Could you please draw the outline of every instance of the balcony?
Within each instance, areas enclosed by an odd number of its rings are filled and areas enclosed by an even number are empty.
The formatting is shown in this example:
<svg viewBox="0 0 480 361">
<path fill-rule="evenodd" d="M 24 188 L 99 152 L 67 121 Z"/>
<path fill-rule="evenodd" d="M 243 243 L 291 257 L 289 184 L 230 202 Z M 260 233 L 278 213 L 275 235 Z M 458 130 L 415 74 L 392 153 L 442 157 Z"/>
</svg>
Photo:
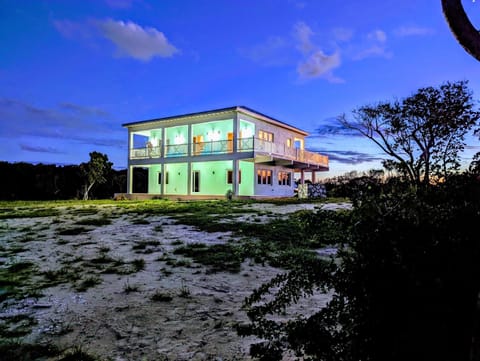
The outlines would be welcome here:
<svg viewBox="0 0 480 361">
<path fill-rule="evenodd" d="M 167 158 L 193 156 L 198 156 L 233 153 L 233 140 L 222 140 L 218 141 L 212 141 L 186 144 L 166 145 L 162 154 L 162 146 L 135 148 L 130 150 L 130 160 L 155 158 L 159 158 L 163 157 Z M 255 156 L 261 155 L 270 156 L 274 158 L 319 166 L 328 168 L 328 157 L 320 154 L 300 149 L 288 147 L 283 144 L 278 144 L 255 138 L 241 138 L 237 140 L 237 152 L 253 152 Z M 189 155 L 189 149 L 191 149 L 191 153 Z"/>
</svg>

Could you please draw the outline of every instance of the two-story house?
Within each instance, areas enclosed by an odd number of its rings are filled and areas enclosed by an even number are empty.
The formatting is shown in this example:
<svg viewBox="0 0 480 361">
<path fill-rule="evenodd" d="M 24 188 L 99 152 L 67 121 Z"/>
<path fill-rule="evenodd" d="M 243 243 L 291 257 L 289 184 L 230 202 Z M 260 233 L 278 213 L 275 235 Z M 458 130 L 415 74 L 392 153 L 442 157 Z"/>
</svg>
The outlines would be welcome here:
<svg viewBox="0 0 480 361">
<path fill-rule="evenodd" d="M 243 106 L 226 108 L 124 124 L 128 131 L 128 147 L 129 151 L 127 181 L 127 196 L 134 198 L 159 196 L 181 198 L 206 198 L 223 197 L 230 190 L 234 196 L 257 197 L 284 197 L 293 196 L 295 188 L 294 173 L 299 172 L 302 183 L 306 172 L 328 171 L 328 157 L 304 150 L 306 132 L 290 125 Z M 133 194 L 133 170 L 136 167 L 148 168 L 148 194 Z"/>
</svg>

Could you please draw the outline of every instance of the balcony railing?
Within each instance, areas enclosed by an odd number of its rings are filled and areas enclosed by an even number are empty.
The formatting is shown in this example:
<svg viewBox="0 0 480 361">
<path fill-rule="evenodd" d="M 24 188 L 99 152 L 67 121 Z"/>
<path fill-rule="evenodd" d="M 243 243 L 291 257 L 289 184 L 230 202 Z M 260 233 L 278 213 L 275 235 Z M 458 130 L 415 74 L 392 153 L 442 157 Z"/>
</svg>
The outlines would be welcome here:
<svg viewBox="0 0 480 361">
<path fill-rule="evenodd" d="M 191 156 L 195 156 L 233 153 L 233 140 L 216 141 L 193 143 L 188 144 L 168 145 L 165 146 L 163 154 L 160 146 L 136 148 L 130 150 L 130 159 L 136 159 L 159 158 L 163 156 L 168 158 L 173 157 L 189 156 L 189 147 L 191 147 Z M 252 152 L 277 156 L 286 159 L 307 163 L 316 164 L 327 167 L 328 165 L 328 157 L 320 154 L 300 149 L 288 147 L 283 144 L 278 144 L 255 138 L 241 138 L 237 140 L 237 152 Z"/>
</svg>

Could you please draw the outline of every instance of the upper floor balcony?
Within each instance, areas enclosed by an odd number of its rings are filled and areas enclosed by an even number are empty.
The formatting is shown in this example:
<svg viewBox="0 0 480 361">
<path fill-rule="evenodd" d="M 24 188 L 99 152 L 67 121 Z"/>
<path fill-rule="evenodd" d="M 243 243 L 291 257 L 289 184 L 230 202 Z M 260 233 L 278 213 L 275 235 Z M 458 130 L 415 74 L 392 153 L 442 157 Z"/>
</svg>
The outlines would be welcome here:
<svg viewBox="0 0 480 361">
<path fill-rule="evenodd" d="M 147 146 L 139 148 L 132 148 L 130 151 L 130 160 L 157 158 L 165 158 L 214 155 L 219 154 L 228 154 L 234 152 L 234 140 L 219 140 L 213 141 L 179 144 L 160 146 L 153 146 L 147 143 Z M 237 139 L 237 153 L 248 152 L 254 152 L 253 157 L 265 155 L 287 160 L 303 163 L 316 165 L 322 167 L 328 167 L 328 156 L 323 155 L 298 148 L 288 147 L 284 144 L 279 144 L 261 139 L 251 137 Z"/>
</svg>

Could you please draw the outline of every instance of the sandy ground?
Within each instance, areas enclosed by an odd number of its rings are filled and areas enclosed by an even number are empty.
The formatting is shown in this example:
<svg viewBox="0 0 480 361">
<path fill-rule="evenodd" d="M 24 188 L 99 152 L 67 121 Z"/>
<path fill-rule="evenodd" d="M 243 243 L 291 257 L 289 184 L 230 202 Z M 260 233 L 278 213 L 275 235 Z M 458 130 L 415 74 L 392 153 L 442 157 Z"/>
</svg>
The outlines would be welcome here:
<svg viewBox="0 0 480 361">
<path fill-rule="evenodd" d="M 28 250 L 16 255 L 15 262 L 30 260 L 39 266 L 39 272 L 60 268 L 68 260 L 77 258 L 88 259 L 97 256 L 102 247 L 109 256 L 127 261 L 137 258 L 145 259 L 145 270 L 129 275 L 101 274 L 102 283 L 83 292 L 76 292 L 69 283 L 43 289 L 44 296 L 38 299 L 27 299 L 20 302 L 4 303 L 0 316 L 16 313 L 32 315 L 38 322 L 31 334 L 25 337 L 26 342 L 43 342 L 52 341 L 62 347 L 81 345 L 83 349 L 104 359 L 120 360 L 248 360 L 249 345 L 258 339 L 238 337 L 234 328 L 235 324 L 247 322 L 246 314 L 241 310 L 242 302 L 253 290 L 282 271 L 271 267 L 244 262 L 240 273 L 210 273 L 205 267 L 192 263 L 189 267 L 168 266 L 165 261 L 158 260 L 164 255 L 172 256 L 173 243 L 183 242 L 220 243 L 235 240 L 230 233 L 204 233 L 184 225 L 175 225 L 169 217 L 157 216 L 144 217 L 150 224 L 132 224 L 133 215 L 120 215 L 109 225 L 98 227 L 90 232 L 72 236 L 57 236 L 57 228 L 67 226 L 80 217 L 65 216 L 24 219 L 6 219 L 0 238 L 0 245 L 5 245 L 22 236 L 22 229 L 37 229 L 35 239 L 28 242 Z M 246 206 L 278 216 L 301 209 L 314 210 L 315 204 L 300 204 L 279 206 L 263 203 L 255 203 Z M 317 295 L 302 304 L 290 309 L 289 314 L 304 314 L 323 306 L 328 300 L 328 295 Z M 162 244 L 152 247 L 149 254 L 139 254 L 132 250 L 132 243 L 143 240 L 158 240 Z M 149 298 L 158 291 L 172 295 L 172 300 L 168 302 L 154 302 Z M 348 208 L 348 204 L 325 204 L 326 209 Z M 238 218 L 248 222 L 250 216 L 239 214 Z M 128 286 L 138 289 L 132 292 L 124 292 Z M 322 251 L 327 254 L 335 251 L 330 249 Z M 154 229 L 161 225 L 161 232 Z M 172 273 L 165 274 L 166 269 Z"/>
</svg>

